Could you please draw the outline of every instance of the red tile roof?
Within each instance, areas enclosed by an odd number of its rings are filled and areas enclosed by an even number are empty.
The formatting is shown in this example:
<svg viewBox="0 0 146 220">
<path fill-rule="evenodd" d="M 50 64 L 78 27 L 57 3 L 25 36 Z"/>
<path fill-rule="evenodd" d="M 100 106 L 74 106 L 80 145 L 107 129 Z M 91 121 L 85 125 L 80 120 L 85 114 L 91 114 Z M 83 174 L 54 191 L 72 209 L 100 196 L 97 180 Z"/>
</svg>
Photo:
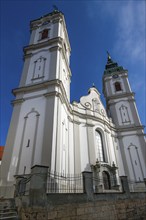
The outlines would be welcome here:
<svg viewBox="0 0 146 220">
<path fill-rule="evenodd" d="M 4 150 L 4 146 L 0 146 L 0 160 L 2 160 L 2 158 Z"/>
</svg>

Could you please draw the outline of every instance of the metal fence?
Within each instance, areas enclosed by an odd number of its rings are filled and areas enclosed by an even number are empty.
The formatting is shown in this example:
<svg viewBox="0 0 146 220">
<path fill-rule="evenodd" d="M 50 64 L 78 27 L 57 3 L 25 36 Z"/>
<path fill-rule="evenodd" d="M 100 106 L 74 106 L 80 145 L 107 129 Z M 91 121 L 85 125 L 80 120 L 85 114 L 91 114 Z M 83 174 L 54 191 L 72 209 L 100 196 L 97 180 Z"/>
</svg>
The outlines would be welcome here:
<svg viewBox="0 0 146 220">
<path fill-rule="evenodd" d="M 137 182 L 133 180 L 128 180 L 129 188 L 130 192 L 146 192 L 146 186 L 144 181 L 141 181 Z"/>
<path fill-rule="evenodd" d="M 82 174 L 66 174 L 62 173 L 62 174 L 55 172 L 50 172 L 45 174 L 46 175 L 45 179 L 43 178 L 39 180 L 43 185 L 46 181 L 45 192 L 48 193 L 84 193 L 86 187 L 86 190 L 90 188 L 91 190 L 93 187 L 93 192 L 96 193 L 102 193 L 106 192 L 110 193 L 118 191 L 122 191 L 122 189 L 123 183 L 119 181 L 117 183 L 117 179 L 113 177 L 107 176 L 102 176 L 102 178 L 97 177 L 94 175 L 89 175 L 85 176 L 81 173 Z M 16 176 L 15 196 L 18 196 L 29 195 L 30 191 L 30 184 L 32 188 L 33 190 L 33 184 L 35 180 L 38 181 L 38 178 L 34 178 L 36 177 L 44 175 L 44 174 L 40 173 L 32 173 L 32 174 L 25 175 L 27 174 Z M 127 180 L 126 178 L 126 188 L 132 192 L 146 192 L 146 183 L 143 181 L 136 182 L 132 180 Z M 33 175 L 35 175 L 33 180 L 32 182 L 32 179 Z"/>
<path fill-rule="evenodd" d="M 83 187 L 82 174 L 73 174 L 75 175 L 69 174 L 63 174 L 65 173 L 60 174 L 56 172 L 50 172 L 48 173 L 47 186 L 47 193 L 83 193 Z"/>
</svg>

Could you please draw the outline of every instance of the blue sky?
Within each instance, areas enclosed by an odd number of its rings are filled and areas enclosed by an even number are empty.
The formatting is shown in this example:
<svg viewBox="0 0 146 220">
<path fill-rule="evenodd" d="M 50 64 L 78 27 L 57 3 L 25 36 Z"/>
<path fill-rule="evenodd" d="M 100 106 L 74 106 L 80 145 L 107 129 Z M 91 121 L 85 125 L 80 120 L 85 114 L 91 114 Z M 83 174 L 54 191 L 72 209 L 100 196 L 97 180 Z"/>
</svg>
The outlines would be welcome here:
<svg viewBox="0 0 146 220">
<path fill-rule="evenodd" d="M 88 89 L 92 86 L 93 82 L 101 94 L 102 101 L 105 102 L 102 93 L 102 77 L 107 58 L 106 50 L 109 51 L 114 61 L 116 61 L 126 69 L 128 69 L 129 75 L 129 79 L 132 89 L 136 94 L 135 98 L 142 123 L 146 125 L 146 119 L 145 115 L 146 111 L 146 29 L 146 6 L 145 1 L 141 0 L 126 0 L 110 0 L 94 1 L 90 0 L 86 1 L 82 0 L 67 1 L 35 0 L 0 0 L 1 6 L 0 12 L 1 20 L 1 29 L 0 34 L 1 40 L 0 55 L 0 94 L 1 97 L 0 102 L 0 145 L 5 145 L 5 142 L 10 121 L 12 112 L 11 100 L 15 97 L 11 94 L 11 90 L 18 87 L 23 65 L 23 47 L 28 44 L 30 35 L 29 30 L 29 22 L 42 16 L 52 11 L 52 5 L 55 5 L 64 13 L 69 37 L 72 50 L 71 53 L 71 69 L 72 73 L 71 86 L 71 101 L 75 100 L 79 101 L 80 97 L 87 94 Z"/>
</svg>

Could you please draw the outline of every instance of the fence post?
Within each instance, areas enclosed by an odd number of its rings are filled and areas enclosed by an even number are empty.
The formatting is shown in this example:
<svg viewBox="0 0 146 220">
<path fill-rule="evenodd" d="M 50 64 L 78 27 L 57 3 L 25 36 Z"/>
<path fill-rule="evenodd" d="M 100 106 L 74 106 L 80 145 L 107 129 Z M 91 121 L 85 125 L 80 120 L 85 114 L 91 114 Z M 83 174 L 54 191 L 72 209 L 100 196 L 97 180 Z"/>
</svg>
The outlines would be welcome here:
<svg viewBox="0 0 146 220">
<path fill-rule="evenodd" d="M 83 173 L 82 171 L 83 181 L 83 189 L 84 191 L 83 192 L 87 194 L 89 200 L 90 198 L 92 201 L 93 197 L 93 173 L 90 171 L 84 171 Z"/>
<path fill-rule="evenodd" d="M 124 193 L 129 194 L 130 192 L 128 181 L 127 176 L 120 176 L 122 187 Z"/>
<path fill-rule="evenodd" d="M 44 206 L 46 204 L 47 200 L 46 190 L 47 188 L 47 182 L 48 168 L 49 167 L 45 166 L 36 165 L 31 168 L 31 172 L 30 189 L 30 194 L 29 192 L 30 200 L 30 205 L 33 206 Z"/>
</svg>

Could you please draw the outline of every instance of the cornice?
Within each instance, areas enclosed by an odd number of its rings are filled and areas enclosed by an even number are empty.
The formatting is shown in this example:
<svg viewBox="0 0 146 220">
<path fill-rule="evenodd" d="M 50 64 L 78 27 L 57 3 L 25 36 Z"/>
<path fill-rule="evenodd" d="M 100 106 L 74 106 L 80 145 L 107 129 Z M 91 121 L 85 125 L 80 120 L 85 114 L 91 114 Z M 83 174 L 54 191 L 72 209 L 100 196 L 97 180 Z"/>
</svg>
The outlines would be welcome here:
<svg viewBox="0 0 146 220">
<path fill-rule="evenodd" d="M 58 23 L 62 21 L 62 18 L 60 17 L 55 18 L 52 22 L 53 24 Z"/>
<path fill-rule="evenodd" d="M 93 128 L 91 127 L 94 127 L 94 125 L 89 123 L 86 123 L 85 126 Z"/>
<path fill-rule="evenodd" d="M 55 95 L 60 97 L 62 103 L 65 103 L 69 112 L 72 113 L 72 110 L 71 105 L 68 100 L 65 89 L 64 88 L 62 81 L 58 79 L 53 79 L 55 80 L 48 81 L 37 84 L 30 85 L 23 87 L 17 88 L 12 90 L 12 93 L 16 96 L 18 94 L 34 91 L 41 90 L 41 89 L 45 89 L 49 86 L 53 86 L 52 85 L 59 87 L 60 85 L 61 93 L 57 92 L 53 91 L 55 92 L 45 93 L 44 96 L 50 96 Z"/>
<path fill-rule="evenodd" d="M 104 120 L 100 118 L 98 118 L 94 116 L 81 113 L 78 112 L 74 110 L 72 110 L 72 114 L 78 116 L 80 118 L 85 119 L 87 119 L 85 120 L 90 119 L 94 121 L 99 122 L 103 124 L 104 122 L 104 126 L 105 124 L 108 128 L 114 130 L 112 131 L 116 131 L 116 127 L 115 129 L 114 124 L 112 125 L 107 121 Z M 94 126 L 93 123 L 87 123 L 91 125 L 89 126 Z"/>
<path fill-rule="evenodd" d="M 59 50 L 59 52 L 62 48 L 61 47 L 57 45 L 58 46 L 54 46 L 50 48 L 49 49 L 50 53 L 51 52 Z"/>
<path fill-rule="evenodd" d="M 111 80 L 113 75 L 116 74 L 117 74 L 122 77 L 127 77 L 128 75 L 128 70 L 124 70 L 119 73 L 118 71 L 116 71 L 111 73 L 106 75 L 107 74 L 103 75 L 103 81 L 107 81 Z"/>
<path fill-rule="evenodd" d="M 60 93 L 56 91 L 54 91 L 52 92 L 42 94 L 46 97 L 55 96 L 57 96 L 58 97 Z"/>
<path fill-rule="evenodd" d="M 124 93 L 118 94 L 111 96 L 107 97 L 107 101 L 110 102 L 108 101 L 118 99 L 121 98 L 131 97 L 129 96 L 134 97 L 135 95 L 135 93 L 131 92 L 129 93 Z"/>
<path fill-rule="evenodd" d="M 11 103 L 12 105 L 21 104 L 26 100 L 24 99 L 16 99 L 17 100 L 13 100 Z"/>
<path fill-rule="evenodd" d="M 20 93 L 33 91 L 35 90 L 39 90 L 43 88 L 46 88 L 51 85 L 59 85 L 61 81 L 57 79 L 53 80 L 51 80 L 36 84 L 26 85 L 28 86 L 17 88 L 12 90 L 12 92 L 15 96 Z"/>
<path fill-rule="evenodd" d="M 137 133 L 137 130 L 143 130 L 144 128 L 144 126 L 142 125 L 138 125 L 140 126 L 134 126 L 132 127 L 128 126 L 125 128 L 126 127 L 120 128 L 118 128 L 116 129 L 118 133 L 123 132 L 127 132 L 128 130 L 128 132 L 132 131 L 136 131 Z M 124 135 L 125 135 L 125 134 L 124 133 Z M 130 135 L 131 135 L 131 134 L 130 133 Z"/>
<path fill-rule="evenodd" d="M 30 21 L 30 28 L 32 29 L 38 25 L 40 25 L 45 22 L 47 21 L 48 22 L 53 23 L 53 20 L 60 19 L 64 19 L 64 15 L 60 12 L 56 13 L 49 13 L 37 19 Z"/>
<path fill-rule="evenodd" d="M 74 120 L 73 119 L 73 123 L 78 125 L 83 124 L 81 122 Z"/>
<path fill-rule="evenodd" d="M 23 48 L 24 53 L 24 55 L 27 51 L 32 50 L 40 49 L 40 48 L 52 45 L 56 43 L 58 43 L 62 45 L 63 39 L 64 38 L 58 37 L 54 38 L 53 38 L 43 42 L 40 42 L 36 44 L 32 44 L 27 46 Z"/>
<path fill-rule="evenodd" d="M 71 114 L 72 116 L 76 116 L 80 118 L 81 119 L 90 119 L 93 121 L 97 122 L 104 123 L 108 128 L 113 130 L 116 131 L 116 130 L 113 123 L 110 122 L 101 118 L 96 117 L 91 115 L 81 113 L 76 111 L 72 109 L 72 105 L 70 104 L 66 94 L 65 88 L 64 87 L 62 81 L 61 81 L 57 79 L 49 81 L 48 81 L 37 84 L 25 86 L 26 87 L 21 87 L 13 90 L 13 94 L 15 95 L 27 92 L 39 90 L 46 88 L 53 85 L 59 87 L 60 87 L 60 92 L 55 91 L 51 92 L 48 92 L 43 94 L 46 98 L 52 96 L 56 96 L 60 98 L 61 102 L 65 104 L 70 115 Z M 14 103 L 20 103 L 25 100 L 23 99 L 19 100 L 15 100 Z M 91 127 L 92 125 L 93 127 L 93 123 L 89 123 Z M 77 120 L 73 120 L 74 123 Z"/>
<path fill-rule="evenodd" d="M 115 103 L 125 102 L 129 102 L 130 103 L 135 101 L 135 99 L 133 98 L 129 99 L 126 100 L 124 99 L 117 100 L 119 101 L 115 100 L 117 101 L 113 100 L 108 100 L 107 105 L 111 105 L 110 106 L 117 104 Z"/>
<path fill-rule="evenodd" d="M 141 137 L 146 136 L 146 133 L 138 134 L 140 133 L 136 134 L 139 136 L 143 136 Z"/>
<path fill-rule="evenodd" d="M 23 56 L 23 60 L 28 59 L 26 58 L 30 58 L 34 55 L 31 53 L 27 54 L 24 54 Z"/>
</svg>

